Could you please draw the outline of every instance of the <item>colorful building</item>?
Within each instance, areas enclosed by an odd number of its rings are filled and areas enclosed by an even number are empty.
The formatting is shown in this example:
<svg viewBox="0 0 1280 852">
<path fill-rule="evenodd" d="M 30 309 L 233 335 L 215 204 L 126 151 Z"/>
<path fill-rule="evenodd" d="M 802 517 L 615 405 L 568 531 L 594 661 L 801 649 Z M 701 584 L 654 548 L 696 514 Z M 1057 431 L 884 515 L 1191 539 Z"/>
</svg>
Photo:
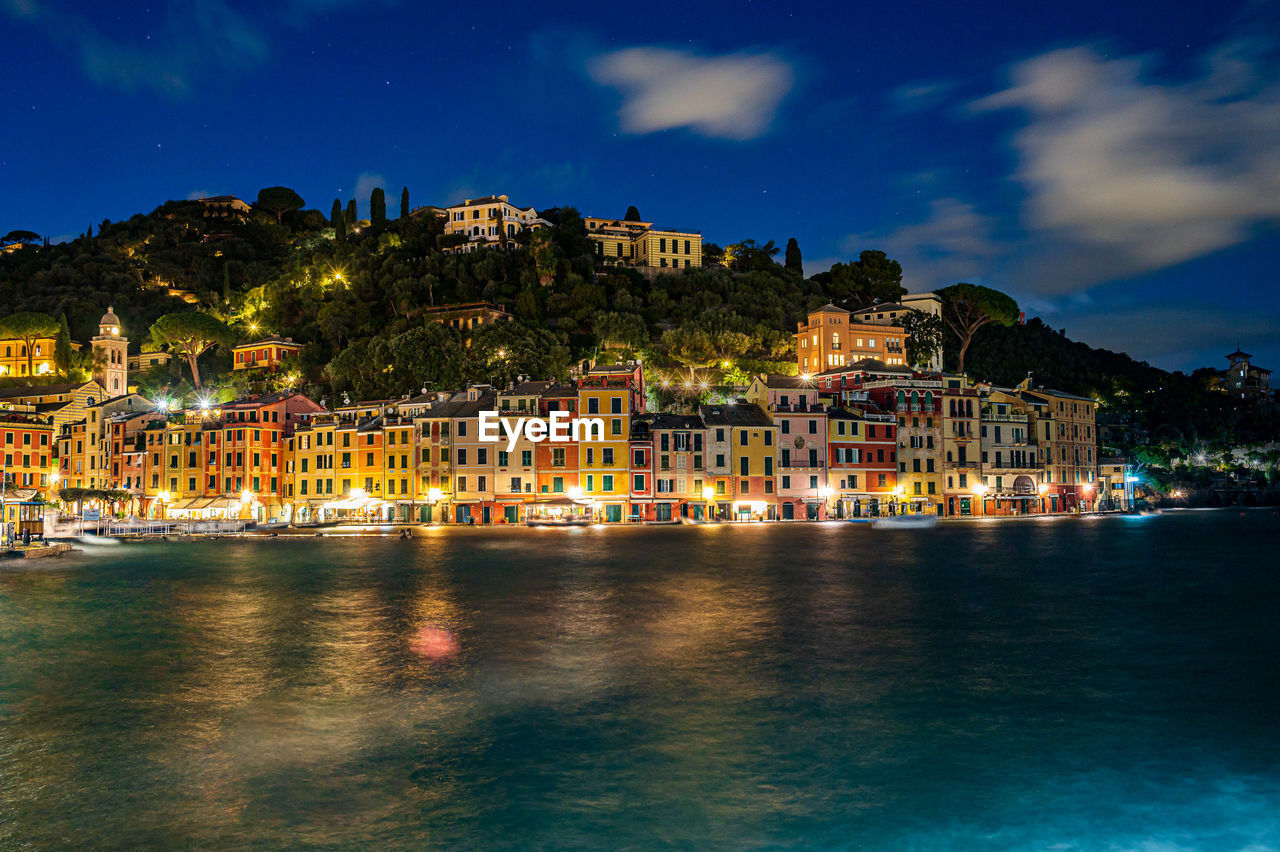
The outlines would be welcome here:
<svg viewBox="0 0 1280 852">
<path fill-rule="evenodd" d="M 707 429 L 708 471 L 712 498 L 715 502 L 717 518 L 727 520 L 771 520 L 777 517 L 774 470 L 778 433 L 775 423 L 760 406 L 744 401 L 731 403 L 702 405 L 698 410 Z"/>
<path fill-rule="evenodd" d="M 509 248 L 517 248 L 516 236 L 522 231 L 548 226 L 549 222 L 540 218 L 532 207 L 520 208 L 510 203 L 506 194 L 475 199 L 467 199 L 461 203 L 445 208 L 445 235 L 464 235 L 467 241 L 453 251 L 470 252 L 479 247 L 497 246 L 502 244 Z"/>
<path fill-rule="evenodd" d="M 589 237 L 594 244 L 597 261 L 604 266 L 616 265 L 675 270 L 702 267 L 702 238 L 700 232 L 680 229 L 656 228 L 649 222 L 604 219 L 596 217 L 586 217 L 584 221 Z"/>
<path fill-rule="evenodd" d="M 275 372 L 286 367 L 288 361 L 296 360 L 301 350 L 301 345 L 294 343 L 292 338 L 274 335 L 257 341 L 235 345 L 233 349 L 233 370 L 265 369 L 270 372 Z"/>
<path fill-rule="evenodd" d="M 890 324 L 872 324 L 856 322 L 849 311 L 830 303 L 810 313 L 806 321 L 800 323 L 794 336 L 796 341 L 798 372 L 803 376 L 810 376 L 846 367 L 867 359 L 873 359 L 891 367 L 904 365 L 907 333 L 901 326 Z"/>
<path fill-rule="evenodd" d="M 747 401 L 764 408 L 777 427 L 775 496 L 781 519 L 826 519 L 832 494 L 827 478 L 828 432 L 826 406 L 819 398 L 819 391 L 812 381 L 790 376 L 770 375 L 754 377 L 746 392 Z M 765 476 L 774 476 L 774 470 L 766 467 Z"/>
</svg>

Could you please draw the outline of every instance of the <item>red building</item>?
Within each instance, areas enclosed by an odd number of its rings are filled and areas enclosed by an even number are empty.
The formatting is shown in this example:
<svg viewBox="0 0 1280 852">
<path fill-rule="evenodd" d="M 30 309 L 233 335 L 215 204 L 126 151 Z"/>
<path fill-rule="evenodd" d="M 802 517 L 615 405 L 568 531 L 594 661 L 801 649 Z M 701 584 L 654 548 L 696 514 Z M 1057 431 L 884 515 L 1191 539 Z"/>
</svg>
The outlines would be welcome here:
<svg viewBox="0 0 1280 852">
<path fill-rule="evenodd" d="M 296 359 L 301 349 L 300 345 L 293 342 L 291 338 L 275 335 L 256 342 L 237 345 L 233 349 L 233 370 L 262 369 L 274 372 L 282 368 L 288 359 Z"/>
</svg>

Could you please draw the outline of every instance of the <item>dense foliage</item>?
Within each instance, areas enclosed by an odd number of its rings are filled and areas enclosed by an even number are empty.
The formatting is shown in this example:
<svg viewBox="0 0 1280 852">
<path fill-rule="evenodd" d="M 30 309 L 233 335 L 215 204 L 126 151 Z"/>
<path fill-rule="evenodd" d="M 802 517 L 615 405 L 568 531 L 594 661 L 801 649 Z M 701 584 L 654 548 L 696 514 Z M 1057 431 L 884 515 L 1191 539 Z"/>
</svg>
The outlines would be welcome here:
<svg viewBox="0 0 1280 852">
<path fill-rule="evenodd" d="M 752 371 L 795 371 L 793 330 L 809 311 L 830 301 L 850 309 L 901 297 L 902 266 L 878 250 L 863 251 L 858 259 L 805 279 L 798 243 L 790 239 L 785 254 L 772 242 L 704 243 L 704 268 L 649 276 L 625 267 L 599 270 L 579 211 L 568 207 L 539 211 L 552 228 L 518 235 L 518 249 L 447 253 L 464 239 L 444 236 L 442 222 L 431 215 L 407 215 L 408 189 L 401 192 L 400 218 L 387 220 L 383 192 L 371 200 L 372 220 L 357 220 L 354 205 L 334 203 L 328 215 L 306 208 L 288 187 L 269 187 L 247 221 L 206 217 L 199 201 L 172 202 L 123 222 L 102 221 L 95 235 L 43 247 L 35 234 L 16 232 L 27 246 L 0 256 L 0 304 L 67 319 L 72 340 L 88 340 L 105 306 L 114 304 L 134 347 L 155 345 L 146 332 L 165 314 L 202 311 L 231 330 L 198 359 L 199 377 L 223 396 L 241 390 L 247 379 L 230 371 L 230 343 L 280 333 L 303 345 L 298 374 L 287 379 L 322 399 L 338 392 L 369 398 L 482 382 L 504 383 L 520 376 L 563 377 L 577 359 L 641 357 L 666 387 L 661 403 L 692 406 L 708 388 L 742 382 Z M 1076 344 L 1038 322 L 1004 327 L 1007 296 L 993 294 L 1000 320 L 975 329 L 965 363 L 969 375 L 1011 385 L 1032 371 L 1037 382 L 1101 399 L 1103 419 L 1172 443 L 1266 436 L 1275 431 L 1272 421 L 1208 391 L 1206 376 L 1171 374 L 1121 355 Z M 478 300 L 493 303 L 515 316 L 512 323 L 460 332 L 435 321 L 433 308 Z M 183 357 L 139 377 L 148 391 L 190 392 L 195 376 Z M 943 335 L 948 368 L 955 369 L 960 341 L 951 328 Z M 939 334 L 936 321 L 920 330 Z"/>
</svg>

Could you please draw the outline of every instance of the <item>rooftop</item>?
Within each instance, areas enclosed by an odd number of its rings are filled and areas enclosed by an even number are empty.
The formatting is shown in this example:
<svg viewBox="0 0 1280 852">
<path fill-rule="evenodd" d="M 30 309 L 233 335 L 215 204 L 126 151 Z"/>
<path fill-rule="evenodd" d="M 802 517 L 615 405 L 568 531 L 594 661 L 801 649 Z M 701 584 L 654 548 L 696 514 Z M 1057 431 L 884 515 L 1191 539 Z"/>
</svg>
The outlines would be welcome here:
<svg viewBox="0 0 1280 852">
<path fill-rule="evenodd" d="M 757 405 L 749 403 L 738 403 L 734 404 L 710 404 L 698 406 L 702 420 L 709 426 L 722 425 L 737 427 L 765 427 L 772 428 L 774 424 L 767 414 Z"/>
</svg>

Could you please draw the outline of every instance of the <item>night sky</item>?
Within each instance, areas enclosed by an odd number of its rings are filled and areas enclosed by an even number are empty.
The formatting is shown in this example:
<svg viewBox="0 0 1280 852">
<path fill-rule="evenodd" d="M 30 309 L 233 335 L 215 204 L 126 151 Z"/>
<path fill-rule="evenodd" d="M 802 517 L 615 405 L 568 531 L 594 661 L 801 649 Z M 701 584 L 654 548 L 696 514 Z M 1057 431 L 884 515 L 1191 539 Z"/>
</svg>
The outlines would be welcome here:
<svg viewBox="0 0 1280 852">
<path fill-rule="evenodd" d="M 1073 337 L 1170 367 L 1225 366 L 1223 355 L 1240 345 L 1265 367 L 1280 367 L 1280 67 L 1277 4 L 1184 2 L 962 3 L 453 3 L 350 3 L 339 0 L 74 4 L 49 0 L 0 0 L 7 88 L 0 132 L 0 171 L 7 194 L 0 233 L 20 227 L 61 239 L 174 199 L 229 193 L 251 200 L 263 185 L 288 184 L 320 211 L 355 196 L 365 216 L 371 187 L 384 185 L 392 212 L 405 184 L 416 207 L 498 192 L 536 208 L 572 204 L 588 215 L 621 216 L 630 203 L 657 224 L 698 228 L 713 242 L 798 238 L 809 275 L 871 247 L 901 259 L 912 291 L 966 280 L 1005 289 L 1028 311 Z"/>
</svg>

